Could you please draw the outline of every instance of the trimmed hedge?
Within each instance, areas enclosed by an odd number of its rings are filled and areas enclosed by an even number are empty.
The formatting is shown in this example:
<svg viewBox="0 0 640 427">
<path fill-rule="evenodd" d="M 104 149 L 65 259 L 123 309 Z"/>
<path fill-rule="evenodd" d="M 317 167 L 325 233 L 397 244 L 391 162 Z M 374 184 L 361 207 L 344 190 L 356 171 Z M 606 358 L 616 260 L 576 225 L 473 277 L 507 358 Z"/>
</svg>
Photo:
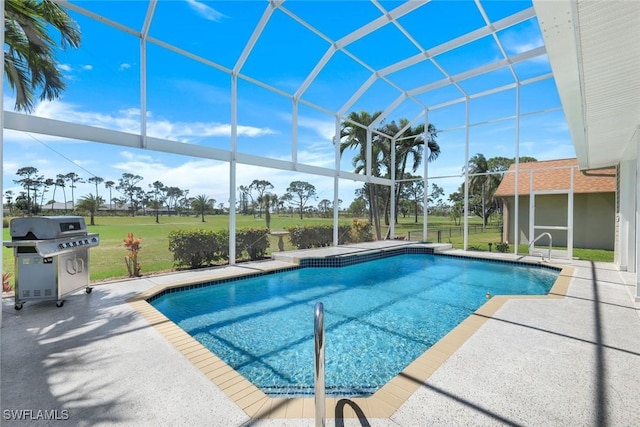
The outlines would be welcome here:
<svg viewBox="0 0 640 427">
<path fill-rule="evenodd" d="M 333 226 L 329 225 L 317 225 L 315 226 L 294 226 L 286 229 L 289 233 L 289 239 L 292 245 L 300 249 L 304 249 L 322 247 L 327 247 L 333 245 Z M 356 243 L 373 240 L 372 228 L 370 223 L 363 221 L 354 220 L 351 226 L 343 225 L 338 225 L 339 244 Z"/>
<path fill-rule="evenodd" d="M 214 262 L 228 261 L 229 257 L 228 249 L 229 243 L 228 229 L 215 231 L 211 230 L 195 229 L 196 230 L 176 230 L 169 233 L 169 250 L 173 253 L 174 265 L 196 268 L 210 265 Z M 244 251 L 251 260 L 263 259 L 270 244 L 268 237 L 268 229 L 249 228 L 237 230 L 236 239 L 236 255 L 239 259 Z"/>
</svg>

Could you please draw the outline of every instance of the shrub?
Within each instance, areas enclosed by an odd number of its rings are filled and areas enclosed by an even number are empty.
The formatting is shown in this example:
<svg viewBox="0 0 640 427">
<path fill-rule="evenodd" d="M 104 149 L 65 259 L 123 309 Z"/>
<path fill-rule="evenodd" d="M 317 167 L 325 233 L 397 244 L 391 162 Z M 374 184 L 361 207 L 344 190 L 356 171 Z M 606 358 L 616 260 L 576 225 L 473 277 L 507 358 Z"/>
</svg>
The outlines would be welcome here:
<svg viewBox="0 0 640 427">
<path fill-rule="evenodd" d="M 238 257 L 241 253 L 246 251 L 251 260 L 263 259 L 270 244 L 268 237 L 269 230 L 266 228 L 245 228 L 237 231 L 236 236 L 236 254 Z"/>
<path fill-rule="evenodd" d="M 316 226 L 296 226 L 287 228 L 290 242 L 298 249 L 304 249 L 322 247 L 327 247 L 333 245 L 333 226 L 327 225 L 318 225 Z M 371 226 L 368 222 L 354 220 L 352 226 L 344 225 L 339 225 L 338 230 L 339 244 L 357 243 L 365 241 L 369 241 L 374 240 L 371 231 Z"/>
<path fill-rule="evenodd" d="M 223 254 L 219 240 L 223 231 L 217 231 L 198 229 L 192 230 L 177 230 L 169 232 L 169 249 L 173 254 L 174 264 L 178 266 L 187 266 L 193 268 L 209 265 L 215 258 L 219 258 L 225 255 L 228 257 L 228 254 Z"/>
<path fill-rule="evenodd" d="M 509 251 L 509 247 L 508 243 L 505 242 L 501 242 L 496 244 L 496 249 L 498 252 L 505 253 Z"/>
<path fill-rule="evenodd" d="M 3 228 L 8 228 L 10 223 L 8 218 L 3 218 Z"/>
<path fill-rule="evenodd" d="M 356 219 L 354 219 L 352 223 L 351 230 L 351 234 L 352 242 L 355 243 L 373 241 L 372 225 L 369 222 Z"/>
<path fill-rule="evenodd" d="M 173 253 L 174 265 L 196 268 L 210 265 L 214 262 L 229 260 L 229 234 L 228 230 L 220 230 L 216 231 L 210 230 L 196 229 L 194 230 L 176 230 L 169 233 L 169 250 Z M 245 252 L 251 260 L 261 259 L 265 257 L 266 251 L 270 244 L 268 237 L 268 229 L 247 228 L 238 230 L 236 236 L 236 256 L 240 257 Z"/>
</svg>

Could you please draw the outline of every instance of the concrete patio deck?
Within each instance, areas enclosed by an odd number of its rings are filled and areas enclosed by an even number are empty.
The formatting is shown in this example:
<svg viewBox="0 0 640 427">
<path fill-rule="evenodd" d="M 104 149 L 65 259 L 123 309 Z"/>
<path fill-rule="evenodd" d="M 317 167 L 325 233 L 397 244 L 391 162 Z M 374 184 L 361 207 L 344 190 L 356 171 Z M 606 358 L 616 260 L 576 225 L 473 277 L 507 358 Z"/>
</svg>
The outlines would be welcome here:
<svg viewBox="0 0 640 427">
<path fill-rule="evenodd" d="M 489 316 L 480 310 L 471 317 L 484 317 L 482 324 L 425 382 L 406 378 L 417 383 L 417 390 L 388 418 L 351 418 L 355 403 L 347 399 L 333 400 L 327 412 L 333 414 L 328 426 L 520 425 L 640 425 L 639 385 L 640 381 L 640 306 L 631 298 L 633 275 L 618 271 L 610 264 L 575 261 L 557 262 L 574 268 L 565 298 L 509 298 Z M 301 254 L 280 254 L 275 260 L 190 272 L 184 272 L 97 284 L 90 296 L 81 291 L 69 297 L 63 308 L 57 308 L 53 302 L 27 303 L 20 312 L 13 309 L 13 298 L 3 298 L 0 359 L 2 425 L 143 426 L 147 425 L 196 426 L 314 426 L 314 419 L 251 418 L 126 301 L 158 285 L 195 281 L 292 265 L 284 258 Z M 515 255 L 487 254 L 513 260 Z M 37 416 L 59 419 L 34 421 Z M 14 420 L 20 414 L 28 420 Z"/>
</svg>

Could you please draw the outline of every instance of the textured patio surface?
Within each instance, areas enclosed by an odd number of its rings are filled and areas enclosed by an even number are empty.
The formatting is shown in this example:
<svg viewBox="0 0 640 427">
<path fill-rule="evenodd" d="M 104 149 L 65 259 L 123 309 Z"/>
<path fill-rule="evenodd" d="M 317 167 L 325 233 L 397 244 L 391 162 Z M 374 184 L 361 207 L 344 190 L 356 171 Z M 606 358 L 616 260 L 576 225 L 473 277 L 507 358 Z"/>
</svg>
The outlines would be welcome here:
<svg viewBox="0 0 640 427">
<path fill-rule="evenodd" d="M 495 312 L 487 311 L 486 320 L 424 383 L 408 376 L 406 380 L 417 384 L 417 390 L 388 418 L 352 418 L 359 413 L 358 400 L 332 400 L 328 412 L 335 415 L 326 424 L 332 426 L 513 425 L 640 425 L 640 407 L 637 403 L 640 380 L 640 315 L 638 304 L 632 301 L 633 275 L 616 271 L 612 264 L 563 261 L 561 265 L 574 267 L 566 297 L 508 299 Z M 12 298 L 3 298 L 1 333 L 0 388 L 1 425 L 208 426 L 314 426 L 314 419 L 278 419 L 277 408 L 265 419 L 252 419 L 126 301 L 159 285 L 188 282 L 291 265 L 287 261 L 275 260 L 208 270 L 155 276 L 96 285 L 91 295 L 80 292 L 70 296 L 61 309 L 52 302 L 26 303 L 22 311 L 14 311 Z M 66 420 L 9 421 L 12 411 L 36 418 L 43 410 Z M 500 255 L 513 260 L 514 255 Z"/>
</svg>

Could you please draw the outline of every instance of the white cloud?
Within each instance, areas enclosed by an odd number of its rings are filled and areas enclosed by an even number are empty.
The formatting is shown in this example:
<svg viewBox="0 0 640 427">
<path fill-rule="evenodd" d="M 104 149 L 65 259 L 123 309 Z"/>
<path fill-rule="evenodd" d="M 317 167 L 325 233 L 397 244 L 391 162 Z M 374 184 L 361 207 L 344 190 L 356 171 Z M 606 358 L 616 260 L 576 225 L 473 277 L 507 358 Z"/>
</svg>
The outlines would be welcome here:
<svg viewBox="0 0 640 427">
<path fill-rule="evenodd" d="M 41 102 L 35 107 L 34 115 L 41 117 L 67 121 L 80 124 L 123 131 L 130 133 L 138 133 L 140 128 L 140 110 L 136 108 L 123 109 L 114 114 L 88 111 L 81 111 L 74 105 L 59 100 L 51 102 Z M 184 142 L 189 142 L 206 137 L 229 137 L 231 133 L 231 127 L 229 123 L 207 122 L 191 122 L 179 121 L 173 122 L 167 119 L 154 119 L 153 114 L 149 111 L 147 123 L 147 132 L 150 136 Z M 278 134 L 275 130 L 267 127 L 258 127 L 246 125 L 238 125 L 238 135 L 250 137 L 259 137 Z"/>
<path fill-rule="evenodd" d="M 335 121 L 330 120 L 326 120 L 316 119 L 300 116 L 298 119 L 298 126 L 301 127 L 310 129 L 317 133 L 317 135 L 323 138 L 323 139 L 331 141 L 335 134 Z"/>
<path fill-rule="evenodd" d="M 58 64 L 58 69 L 60 69 L 62 71 L 70 72 L 72 71 L 72 67 L 70 65 L 66 64 Z"/>
<path fill-rule="evenodd" d="M 88 71 L 93 70 L 93 66 L 89 64 L 86 64 L 81 66 L 81 69 L 84 70 Z"/>
<path fill-rule="evenodd" d="M 227 17 L 220 12 L 206 5 L 195 0 L 186 0 L 187 4 L 197 13 L 205 19 L 215 22 L 219 22 L 222 19 Z"/>
<path fill-rule="evenodd" d="M 131 68 L 132 65 L 128 63 L 121 63 L 119 67 L 119 71 L 123 71 L 128 69 Z"/>
</svg>

